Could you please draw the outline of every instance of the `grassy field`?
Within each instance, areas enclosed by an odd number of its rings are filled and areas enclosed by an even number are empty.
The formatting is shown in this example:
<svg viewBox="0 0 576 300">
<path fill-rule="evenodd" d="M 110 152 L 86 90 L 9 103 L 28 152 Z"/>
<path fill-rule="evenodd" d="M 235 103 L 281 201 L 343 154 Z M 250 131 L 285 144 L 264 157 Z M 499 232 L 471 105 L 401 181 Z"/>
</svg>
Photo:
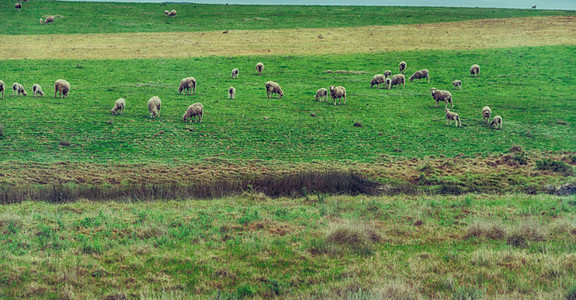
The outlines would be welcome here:
<svg viewBox="0 0 576 300">
<path fill-rule="evenodd" d="M 271 199 L 261 194 L 247 193 L 241 196 L 208 201 L 188 200 L 134 203 L 106 202 L 83 202 L 55 205 L 32 202 L 0 207 L 0 255 L 6 259 L 0 260 L 0 297 L 8 299 L 15 297 L 79 298 L 128 297 L 160 298 L 217 297 L 228 299 L 250 297 L 352 298 L 356 299 L 387 298 L 391 299 L 452 298 L 456 299 L 511 298 L 572 299 L 576 292 L 576 222 L 576 198 L 570 197 L 512 195 L 504 196 L 418 197 L 411 196 L 381 197 L 311 195 L 305 198 L 287 198 Z"/>
<path fill-rule="evenodd" d="M 372 7 L 364 6 L 352 7 L 292 6 L 225 5 L 179 4 L 95 3 L 36 0 L 30 3 L 24 3 L 22 11 L 16 11 L 12 2 L 3 0 L 0 4 L 0 27 L 4 29 L 1 34 L 12 35 L 67 33 L 171 32 L 223 30 L 238 30 L 304 28 L 345 27 L 377 25 L 415 24 L 483 19 L 496 19 L 517 17 L 575 15 L 574 11 L 519 10 L 513 9 L 450 8 L 396 7 Z M 39 19 L 50 15 L 59 16 L 55 22 L 59 25 L 51 26 L 40 26 Z M 179 15 L 175 18 L 166 18 L 162 12 L 176 8 Z"/>
<path fill-rule="evenodd" d="M 271 298 L 428 299 L 534 298 L 556 299 L 576 297 L 576 199 L 573 194 L 576 157 L 574 76 L 571 64 L 576 49 L 573 11 L 382 7 L 290 7 L 175 4 L 84 3 L 33 0 L 17 13 L 11 3 L 0 2 L 1 45 L 0 76 L 9 89 L 0 104 L 0 249 L 0 298 L 107 299 Z M 407 77 L 424 67 L 430 70 L 431 82 L 407 82 L 405 89 L 370 89 L 371 76 L 389 69 L 395 73 L 401 60 L 408 62 Z M 436 108 L 430 94 L 431 87 L 450 90 L 464 127 L 446 126 L 443 104 Z M 346 105 L 314 101 L 315 90 L 339 84 L 347 88 Z M 188 104 L 202 102 L 205 108 L 203 123 L 184 123 L 181 118 Z M 486 105 L 505 120 L 503 130 L 490 129 L 482 120 L 481 109 Z M 179 79 L 189 76 L 198 79 L 197 95 L 178 95 Z M 53 82 L 61 77 L 72 83 L 68 99 L 53 98 Z M 286 95 L 281 99 L 267 99 L 264 86 L 267 80 L 279 82 Z M 155 94 L 162 99 L 161 117 L 151 120 L 145 103 Z M 122 97 L 128 102 L 125 115 L 109 114 L 115 100 Z M 26 97 L 10 97 L 12 82 L 22 83 L 30 95 Z M 53 25 L 39 26 L 39 17 L 61 14 Z M 36 83 L 42 86 L 47 96 L 33 99 L 31 88 Z M 178 9 L 178 18 L 166 19 L 161 13 L 166 9 Z M 482 66 L 478 79 L 468 75 L 471 64 Z M 237 99 L 228 101 L 226 93 L 229 86 L 237 87 Z M 253 68 L 260 60 L 267 66 L 260 77 Z M 463 89 L 455 91 L 450 83 L 457 78 L 463 81 Z M 240 68 L 239 79 L 230 79 L 231 68 Z M 250 47 L 254 39 L 268 40 L 260 47 Z M 225 52 L 228 45 L 238 46 L 237 53 Z M 165 41 L 181 34 L 173 46 Z M 452 26 L 465 37 L 452 34 Z M 343 38 L 357 31 L 353 39 Z"/>
<path fill-rule="evenodd" d="M 260 159 L 290 162 L 337 161 L 378 162 L 383 154 L 404 157 L 421 157 L 443 155 L 450 157 L 484 155 L 504 152 L 516 144 L 529 151 L 558 151 L 573 150 L 576 136 L 572 128 L 575 124 L 573 87 L 576 83 L 565 63 L 572 57 L 575 47 L 559 46 L 468 51 L 438 51 L 391 53 L 376 55 L 347 55 L 268 57 L 264 61 L 266 68 L 262 76 L 257 75 L 253 67 L 260 59 L 256 57 L 220 57 L 193 59 L 103 60 L 0 61 L 5 83 L 20 82 L 31 92 L 33 82 L 42 85 L 47 94 L 44 98 L 6 97 L 0 119 L 4 126 L 1 153 L 1 159 L 42 162 L 70 161 L 104 163 L 170 162 L 195 161 L 213 158 L 235 161 Z M 395 70 L 399 60 L 409 61 L 408 74 L 425 67 L 431 71 L 431 82 L 408 82 L 405 89 L 384 90 L 369 87 L 371 76 L 387 69 Z M 461 115 L 464 126 L 460 128 L 446 126 L 443 106 L 436 108 L 430 94 L 431 87 L 452 90 L 455 105 L 453 110 Z M 338 106 L 314 100 L 314 92 L 321 87 L 327 88 L 333 84 L 347 87 L 347 104 Z M 195 101 L 205 105 L 205 116 L 202 123 L 190 124 L 181 121 L 185 109 Z M 494 130 L 483 124 L 480 112 L 488 104 L 495 114 L 504 117 L 504 130 Z M 67 78 L 73 85 L 68 99 L 53 99 L 52 84 L 57 78 Z M 193 96 L 177 95 L 180 78 L 193 75 L 198 81 L 197 94 Z M 286 96 L 280 100 L 266 98 L 264 83 L 273 79 L 283 87 Z M 150 119 L 146 102 L 154 94 L 163 100 L 161 118 Z M 126 114 L 119 116 L 109 115 L 113 104 L 120 96 L 127 99 Z M 468 69 L 472 63 L 479 63 L 483 69 L 479 78 L 470 77 Z M 227 88 L 234 85 L 238 91 L 236 100 L 227 100 Z M 234 66 L 242 70 L 238 79 L 230 79 L 229 72 Z M 461 78 L 464 88 L 455 91 L 449 82 Z M 328 73 L 327 70 L 350 70 L 354 73 Z M 358 121 L 362 127 L 353 126 Z"/>
</svg>

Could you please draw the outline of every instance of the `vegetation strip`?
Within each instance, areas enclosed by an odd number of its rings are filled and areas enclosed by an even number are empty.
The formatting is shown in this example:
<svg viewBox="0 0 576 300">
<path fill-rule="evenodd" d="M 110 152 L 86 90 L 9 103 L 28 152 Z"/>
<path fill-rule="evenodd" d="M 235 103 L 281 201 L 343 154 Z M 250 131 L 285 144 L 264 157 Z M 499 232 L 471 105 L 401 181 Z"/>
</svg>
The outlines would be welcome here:
<svg viewBox="0 0 576 300">
<path fill-rule="evenodd" d="M 0 39 L 12 41 L 0 44 L 0 51 L 5 59 L 64 59 L 72 57 L 82 59 L 168 58 L 217 56 L 272 55 L 301 55 L 375 53 L 386 51 L 431 50 L 443 50 L 447 49 L 462 50 L 530 46 L 561 45 L 576 45 L 576 16 L 555 16 L 553 17 L 538 17 L 477 20 L 458 22 L 410 25 L 356 27 L 346 28 L 314 28 L 270 30 L 230 30 L 226 35 L 219 32 L 138 33 L 80 34 L 27 35 L 16 38 L 6 35 L 0 35 Z M 33 47 L 39 44 L 43 47 Z"/>
</svg>

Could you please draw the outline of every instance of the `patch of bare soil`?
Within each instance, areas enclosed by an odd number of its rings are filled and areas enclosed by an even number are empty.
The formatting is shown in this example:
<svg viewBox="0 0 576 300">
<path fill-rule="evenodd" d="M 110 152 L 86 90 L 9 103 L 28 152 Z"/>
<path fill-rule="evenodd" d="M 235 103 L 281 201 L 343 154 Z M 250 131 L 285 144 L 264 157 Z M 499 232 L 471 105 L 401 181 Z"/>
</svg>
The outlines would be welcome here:
<svg viewBox="0 0 576 300">
<path fill-rule="evenodd" d="M 500 19 L 490 19 L 430 24 L 336 28 L 289 29 L 281 30 L 230 30 L 225 34 L 219 31 L 200 32 L 145 33 L 93 34 L 41 35 L 24 35 L 17 38 L 0 34 L 0 39 L 11 42 L 0 43 L 0 51 L 4 59 L 119 59 L 142 58 L 170 58 L 216 56 L 265 55 L 305 55 L 366 53 L 389 51 L 432 50 L 454 49 L 461 50 L 526 46 L 567 45 L 576 45 L 576 16 L 555 16 Z"/>
</svg>

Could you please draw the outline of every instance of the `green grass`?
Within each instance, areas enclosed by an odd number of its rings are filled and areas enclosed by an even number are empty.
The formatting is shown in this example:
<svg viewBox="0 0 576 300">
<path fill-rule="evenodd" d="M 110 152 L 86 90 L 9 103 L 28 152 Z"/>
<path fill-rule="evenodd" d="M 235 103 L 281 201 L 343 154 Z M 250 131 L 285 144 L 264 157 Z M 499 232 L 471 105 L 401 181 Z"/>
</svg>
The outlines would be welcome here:
<svg viewBox="0 0 576 300">
<path fill-rule="evenodd" d="M 553 46 L 466 51 L 439 51 L 321 56 L 255 57 L 128 60 L 37 60 L 0 61 L 0 76 L 10 88 L 12 82 L 22 83 L 31 95 L 32 83 L 43 85 L 45 98 L 21 97 L 5 97 L 0 114 L 0 123 L 4 125 L 0 156 L 3 161 L 15 160 L 41 162 L 65 161 L 111 163 L 199 161 L 212 158 L 234 161 L 256 160 L 294 162 L 329 161 L 380 162 L 382 154 L 403 157 L 420 157 L 444 155 L 448 157 L 499 154 L 518 144 L 528 151 L 554 151 L 573 150 L 576 136 L 572 128 L 575 124 L 573 87 L 576 82 L 565 62 L 571 59 L 576 48 L 571 46 Z M 408 82 L 405 89 L 380 90 L 368 87 L 371 76 L 386 69 L 395 69 L 399 60 L 406 60 L 409 65 L 408 75 L 424 67 L 431 71 L 431 82 Z M 460 114 L 464 128 L 446 127 L 443 107 L 435 108 L 430 93 L 430 87 L 451 90 L 455 104 L 454 111 Z M 332 85 L 345 85 L 348 95 L 348 104 L 336 106 L 314 101 L 315 89 Z M 204 103 L 205 115 L 202 123 L 183 123 L 182 116 L 186 107 L 195 102 Z M 504 122 L 504 130 L 492 130 L 482 122 L 481 109 L 488 104 L 495 115 L 502 115 Z M 193 75 L 198 81 L 197 94 L 193 96 L 177 95 L 180 78 Z M 73 85 L 68 99 L 53 99 L 53 81 L 64 77 Z M 282 100 L 265 98 L 264 82 L 274 80 L 284 88 L 285 96 Z M 161 118 L 150 120 L 146 102 L 153 95 L 159 95 L 163 102 Z M 127 109 L 125 115 L 113 116 L 109 112 L 115 100 L 121 97 L 127 98 Z M 472 63 L 480 64 L 482 69 L 480 78 L 470 78 L 468 70 Z M 368 72 L 364 74 L 327 74 L 325 70 L 351 70 Z M 261 59 L 267 67 L 262 77 L 255 74 L 254 65 Z M 237 100 L 226 100 L 226 90 L 233 85 L 237 90 Z M 455 79 L 463 80 L 463 90 L 453 90 L 450 82 Z M 240 79 L 230 79 L 229 72 L 234 66 L 240 69 Z M 361 127 L 353 126 L 360 121 Z"/>
<path fill-rule="evenodd" d="M 246 296 L 269 297 L 352 297 L 387 298 L 409 295 L 408 300 L 420 297 L 461 298 L 471 295 L 493 298 L 498 295 L 516 298 L 560 298 L 573 290 L 575 273 L 576 209 L 573 197 L 533 196 L 516 195 L 496 196 L 422 197 L 418 196 L 379 197 L 315 196 L 307 198 L 289 198 L 271 199 L 262 195 L 247 194 L 237 197 L 205 201 L 191 200 L 131 203 L 115 202 L 82 202 L 54 205 L 41 202 L 30 202 L 0 207 L 0 283 L 0 297 L 95 298 L 121 294 L 131 297 L 183 297 L 189 295 L 231 298 Z M 492 236 L 490 228 L 496 228 L 500 233 Z"/>
<path fill-rule="evenodd" d="M 357 7 L 287 6 L 214 5 L 190 4 L 156 4 L 68 2 L 35 0 L 24 4 L 21 12 L 15 11 L 13 1 L 1 1 L 0 6 L 0 26 L 3 30 L 2 34 L 15 35 L 27 34 L 149 32 L 234 30 L 305 28 L 341 27 L 377 25 L 416 24 L 498 18 L 562 15 L 574 15 L 575 11 L 557 11 L 506 9 L 397 7 L 375 7 L 361 6 Z M 61 15 L 52 26 L 40 26 L 39 19 L 48 15 Z M 175 18 L 166 18 L 162 12 L 176 8 L 179 15 Z"/>
</svg>

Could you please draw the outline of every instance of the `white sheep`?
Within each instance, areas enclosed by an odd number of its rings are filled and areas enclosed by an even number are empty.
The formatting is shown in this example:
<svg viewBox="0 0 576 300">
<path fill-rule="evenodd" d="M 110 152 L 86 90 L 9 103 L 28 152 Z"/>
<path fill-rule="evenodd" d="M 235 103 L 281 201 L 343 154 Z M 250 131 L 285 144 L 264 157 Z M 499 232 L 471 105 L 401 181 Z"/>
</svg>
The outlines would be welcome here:
<svg viewBox="0 0 576 300">
<path fill-rule="evenodd" d="M 71 88 L 71 86 L 69 82 L 65 80 L 62 79 L 56 80 L 54 85 L 55 89 L 55 99 L 57 94 L 59 91 L 60 98 L 65 97 L 63 98 L 67 98 L 69 92 Z"/>
<path fill-rule="evenodd" d="M 151 118 L 153 118 L 157 116 L 159 117 L 160 115 L 161 104 L 161 100 L 158 96 L 154 96 L 150 98 L 148 102 L 148 108 L 151 114 L 150 115 Z"/>
<path fill-rule="evenodd" d="M 402 85 L 403 89 L 405 86 L 405 76 L 402 74 L 397 74 L 393 76 L 392 75 L 390 86 L 391 87 L 395 85 L 399 85 L 398 86 Z"/>
<path fill-rule="evenodd" d="M 34 84 L 32 88 L 33 90 L 33 96 L 36 97 L 37 95 L 44 96 L 44 92 L 42 90 L 41 86 L 37 84 Z"/>
<path fill-rule="evenodd" d="M 201 122 L 202 121 L 204 106 L 200 103 L 194 103 L 188 107 L 184 115 L 183 116 L 183 121 L 185 121 L 189 118 L 189 122 L 196 121 L 196 117 L 198 117 L 199 121 L 197 122 Z"/>
<path fill-rule="evenodd" d="M 177 12 L 176 14 L 176 10 L 171 10 L 169 13 L 166 9 L 164 13 L 167 17 L 176 16 Z"/>
<path fill-rule="evenodd" d="M 235 68 L 231 71 L 231 74 L 232 78 L 236 78 L 237 80 L 239 73 L 239 69 Z"/>
<path fill-rule="evenodd" d="M 493 120 L 489 123 L 490 127 L 502 129 L 502 125 L 503 121 L 501 116 L 498 115 L 493 118 Z"/>
<path fill-rule="evenodd" d="M 189 91 L 191 95 L 192 93 L 195 94 L 195 90 L 196 86 L 197 83 L 195 78 L 193 77 L 186 77 L 181 80 L 178 90 L 178 91 L 180 95 L 183 91 Z"/>
<path fill-rule="evenodd" d="M 390 77 L 392 73 L 391 70 L 388 70 L 384 71 L 384 75 L 386 79 L 387 78 Z"/>
<path fill-rule="evenodd" d="M 265 85 L 267 93 L 268 98 L 270 98 L 273 94 L 277 94 L 278 96 L 278 98 L 282 98 L 284 94 L 281 88 L 276 82 L 272 81 L 268 81 Z"/>
<path fill-rule="evenodd" d="M 16 2 L 18 3 L 15 3 L 15 10 L 16 8 L 19 12 L 20 10 L 22 7 L 22 6 L 20 2 Z"/>
<path fill-rule="evenodd" d="M 475 64 L 471 66 L 470 73 L 473 77 L 475 74 L 477 78 L 479 75 L 480 70 L 480 66 L 476 64 Z"/>
<path fill-rule="evenodd" d="M 461 89 L 462 87 L 462 81 L 458 80 L 454 80 L 453 82 L 452 80 L 452 84 L 455 88 L 456 90 L 456 88 Z"/>
<path fill-rule="evenodd" d="M 317 90 L 315 97 L 316 101 L 322 101 L 322 98 L 324 98 L 324 101 L 327 101 L 327 98 L 328 90 L 324 88 L 321 88 Z"/>
<path fill-rule="evenodd" d="M 385 79 L 385 89 L 386 89 L 390 90 L 392 85 L 392 79 L 389 77 Z"/>
<path fill-rule="evenodd" d="M 489 119 L 491 115 L 491 110 L 489 106 L 485 106 L 482 110 L 482 115 L 485 122 L 486 123 L 488 123 Z"/>
<path fill-rule="evenodd" d="M 449 112 L 451 111 L 447 107 L 445 108 L 447 123 L 447 125 L 450 125 L 453 119 L 455 122 L 456 127 L 462 127 L 461 121 L 458 114 L 453 112 Z"/>
<path fill-rule="evenodd" d="M 370 82 L 371 86 L 371 88 L 375 85 L 378 87 L 376 88 L 380 88 L 380 84 L 382 84 L 384 88 L 385 75 L 381 74 L 377 74 L 375 75 L 374 75 Z"/>
<path fill-rule="evenodd" d="M 433 99 L 437 102 L 436 107 L 438 107 L 439 103 L 439 101 L 444 101 L 446 104 L 445 108 L 449 102 L 452 106 L 450 107 L 453 108 L 452 96 L 450 92 L 445 90 L 436 90 L 438 89 L 432 87 L 431 92 Z"/>
<path fill-rule="evenodd" d="M 18 97 L 19 96 L 22 94 L 23 96 L 27 96 L 27 94 L 24 88 L 21 84 L 17 83 L 14 83 L 12 87 L 13 92 L 12 96 L 15 96 L 16 93 Z"/>
<path fill-rule="evenodd" d="M 411 83 L 414 79 L 420 79 L 425 78 L 429 81 L 427 82 L 430 83 L 429 72 L 429 70 L 425 69 L 424 69 L 417 71 L 409 78 Z"/>
<path fill-rule="evenodd" d="M 228 99 L 230 99 L 234 100 L 236 95 L 236 89 L 233 87 L 229 87 L 228 92 Z"/>
<path fill-rule="evenodd" d="M 336 86 L 330 86 L 330 92 L 331 96 L 334 100 L 334 105 L 336 105 L 336 101 L 338 98 L 338 103 L 341 104 L 341 100 L 342 96 L 344 99 L 344 103 L 342 104 L 346 104 L 346 91 L 344 87 L 340 86 L 335 87 Z"/>
<path fill-rule="evenodd" d="M 256 69 L 258 73 L 258 75 L 261 75 L 263 71 L 264 67 L 264 64 L 260 62 L 256 64 Z"/>
<path fill-rule="evenodd" d="M 126 106 L 125 99 L 121 98 L 117 100 L 116 100 L 112 109 L 111 110 L 111 114 L 115 115 L 120 114 L 124 114 L 125 106 Z"/>
<path fill-rule="evenodd" d="M 0 81 L 0 91 L 2 94 L 2 100 L 4 99 L 5 85 L 3 81 L 1 79 Z"/>
<path fill-rule="evenodd" d="M 407 67 L 407 65 L 405 61 L 401 61 L 399 65 L 399 69 L 402 74 L 403 74 Z"/>
<path fill-rule="evenodd" d="M 55 17 L 53 16 L 47 16 L 45 22 L 44 20 L 44 24 L 48 25 L 46 24 L 50 23 L 54 23 Z M 42 22 L 42 17 L 40 20 L 40 24 L 42 24 L 43 20 Z"/>
</svg>

